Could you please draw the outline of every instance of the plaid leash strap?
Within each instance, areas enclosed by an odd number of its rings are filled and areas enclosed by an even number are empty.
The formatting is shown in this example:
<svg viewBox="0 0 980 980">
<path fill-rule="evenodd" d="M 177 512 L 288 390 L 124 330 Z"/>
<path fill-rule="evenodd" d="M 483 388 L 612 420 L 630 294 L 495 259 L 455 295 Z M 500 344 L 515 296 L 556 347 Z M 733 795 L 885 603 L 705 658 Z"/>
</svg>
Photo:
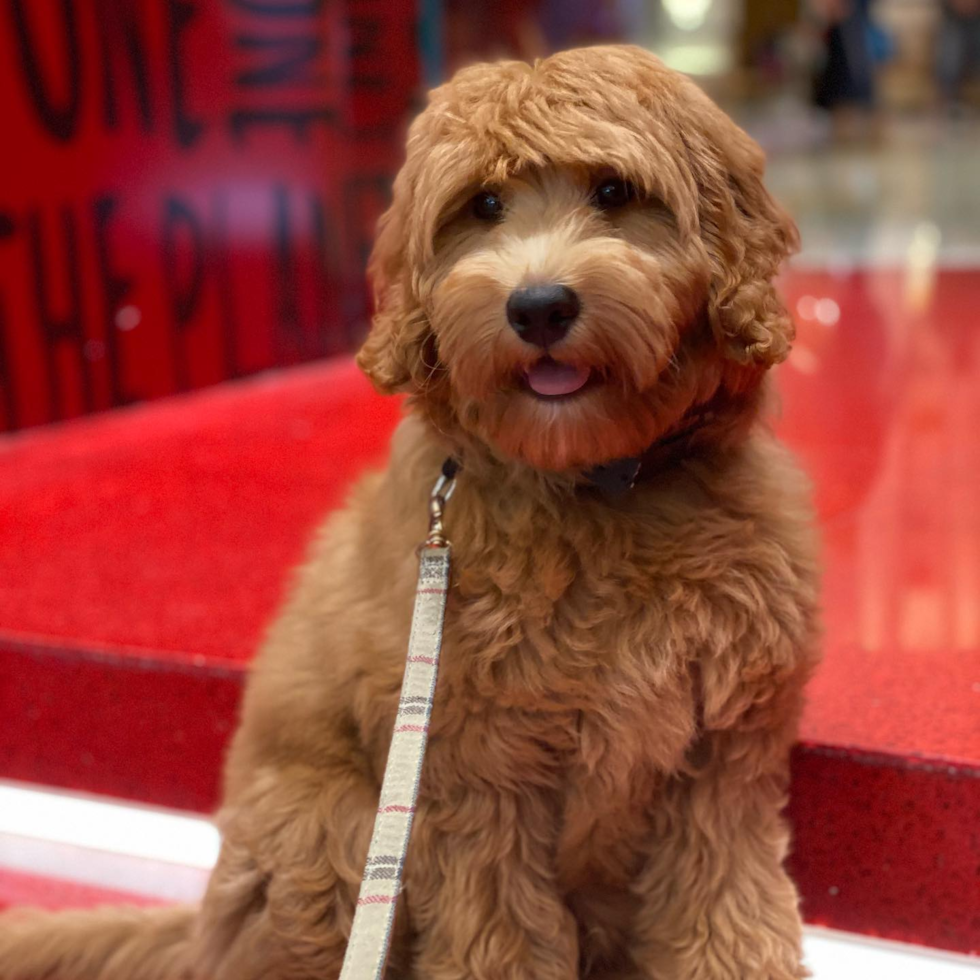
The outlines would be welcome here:
<svg viewBox="0 0 980 980">
<path fill-rule="evenodd" d="M 443 486 L 451 489 L 451 480 L 441 480 L 432 495 L 436 505 L 428 544 L 421 550 L 419 577 L 403 684 L 374 827 L 340 980 L 381 980 L 390 943 L 391 932 L 416 803 L 436 683 L 450 570 L 450 547 L 441 534 L 441 507 L 450 494 L 442 495 Z"/>
</svg>

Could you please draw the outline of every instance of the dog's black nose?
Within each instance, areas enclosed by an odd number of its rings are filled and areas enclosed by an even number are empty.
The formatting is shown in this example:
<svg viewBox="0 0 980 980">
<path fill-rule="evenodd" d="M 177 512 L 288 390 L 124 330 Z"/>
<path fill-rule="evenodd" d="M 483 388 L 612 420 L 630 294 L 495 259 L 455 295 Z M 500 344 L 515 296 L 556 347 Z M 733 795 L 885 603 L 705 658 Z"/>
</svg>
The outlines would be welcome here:
<svg viewBox="0 0 980 980">
<path fill-rule="evenodd" d="M 560 341 L 566 334 L 580 311 L 580 304 L 577 294 L 567 286 L 555 284 L 529 286 L 513 291 L 508 300 L 506 310 L 509 323 L 521 338 L 528 343 L 545 348 Z"/>
</svg>

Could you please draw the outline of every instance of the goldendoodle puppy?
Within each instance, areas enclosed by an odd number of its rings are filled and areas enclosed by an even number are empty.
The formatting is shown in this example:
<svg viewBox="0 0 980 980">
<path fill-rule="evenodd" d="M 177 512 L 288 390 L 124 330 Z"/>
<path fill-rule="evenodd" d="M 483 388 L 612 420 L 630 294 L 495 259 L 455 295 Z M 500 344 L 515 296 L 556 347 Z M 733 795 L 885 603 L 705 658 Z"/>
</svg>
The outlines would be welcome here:
<svg viewBox="0 0 980 980">
<path fill-rule="evenodd" d="M 400 686 L 428 493 L 447 455 L 461 464 L 446 523 L 455 551 L 441 676 L 388 977 L 440 980 L 565 980 L 606 977 L 670 980 L 785 980 L 802 976 L 797 894 L 785 871 L 787 760 L 815 650 L 816 573 L 805 485 L 760 419 L 767 369 L 787 355 L 793 327 L 770 280 L 795 243 L 795 228 L 762 187 L 762 152 L 695 85 L 636 47 L 602 47 L 565 52 L 532 65 L 514 62 L 468 68 L 435 92 L 414 127 L 371 263 L 378 313 L 358 361 L 380 389 L 412 395 L 386 471 L 363 480 L 345 510 L 332 516 L 256 664 L 227 767 L 221 856 L 201 908 L 142 913 L 101 912 L 0 918 L 0 975 L 6 980 L 327 980 L 338 974 L 371 830 Z"/>
</svg>

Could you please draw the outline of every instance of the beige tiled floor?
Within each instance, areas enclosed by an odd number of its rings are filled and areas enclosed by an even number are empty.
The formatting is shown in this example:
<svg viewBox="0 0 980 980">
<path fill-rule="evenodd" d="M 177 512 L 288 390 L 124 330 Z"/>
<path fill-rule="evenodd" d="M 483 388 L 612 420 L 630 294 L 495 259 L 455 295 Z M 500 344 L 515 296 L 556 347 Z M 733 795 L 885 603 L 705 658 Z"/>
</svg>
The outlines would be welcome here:
<svg viewBox="0 0 980 980">
<path fill-rule="evenodd" d="M 843 145 L 829 141 L 827 123 L 798 105 L 786 104 L 742 121 L 769 151 L 767 181 L 771 190 L 798 220 L 804 249 L 796 261 L 800 264 L 826 266 L 861 264 L 889 265 L 921 260 L 932 255 L 941 265 L 980 265 L 980 122 L 931 116 L 884 121 L 879 139 Z"/>
</svg>

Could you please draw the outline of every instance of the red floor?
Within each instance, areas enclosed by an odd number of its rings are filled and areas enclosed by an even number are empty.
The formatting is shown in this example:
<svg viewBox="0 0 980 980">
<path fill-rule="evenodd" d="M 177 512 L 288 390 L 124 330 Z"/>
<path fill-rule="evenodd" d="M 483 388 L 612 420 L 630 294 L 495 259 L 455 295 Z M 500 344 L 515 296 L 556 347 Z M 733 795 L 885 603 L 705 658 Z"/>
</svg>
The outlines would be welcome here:
<svg viewBox="0 0 980 980">
<path fill-rule="evenodd" d="M 975 828 L 980 805 L 980 333 L 976 311 L 980 273 L 942 272 L 937 279 L 887 271 L 840 276 L 794 272 L 784 284 L 801 326 L 797 351 L 781 372 L 782 430 L 814 477 L 826 545 L 826 660 L 813 685 L 794 770 L 795 867 L 811 920 L 963 950 L 980 949 L 980 843 Z M 375 398 L 348 364 L 310 369 L 6 440 L 0 450 L 0 775 L 198 809 L 213 806 L 220 755 L 234 719 L 242 672 L 309 532 L 367 458 L 380 456 L 398 405 Z"/>
<path fill-rule="evenodd" d="M 233 726 L 245 667 L 280 599 L 289 571 L 301 558 L 310 533 L 368 461 L 383 459 L 388 435 L 401 409 L 396 400 L 378 398 L 350 362 L 306 368 L 0 440 L 0 718 L 0 776 L 114 795 L 188 809 L 209 810 L 215 805 L 222 750 Z"/>
<path fill-rule="evenodd" d="M 826 548 L 825 609 L 829 663 L 813 684 L 812 697 L 819 710 L 808 715 L 804 738 L 965 764 L 980 760 L 980 315 L 980 274 L 974 271 L 942 272 L 933 287 L 896 271 L 832 277 L 797 273 L 786 282 L 786 294 L 795 308 L 802 296 L 831 297 L 840 306 L 841 322 L 831 327 L 800 318 L 797 351 L 782 373 L 783 415 L 781 429 L 814 477 Z"/>
<path fill-rule="evenodd" d="M 799 335 L 794 357 L 782 374 L 783 418 L 780 427 L 814 477 L 825 542 L 826 663 L 813 682 L 796 762 L 792 811 L 798 829 L 793 865 L 806 890 L 805 908 L 810 918 L 862 931 L 881 931 L 959 949 L 980 949 L 980 841 L 976 831 L 980 802 L 980 437 L 980 273 L 968 270 L 929 274 L 888 270 L 841 275 L 793 273 L 784 286 L 793 308 L 810 313 L 814 299 L 832 298 L 841 312 L 836 325 L 797 315 Z M 817 309 L 832 321 L 833 308 Z"/>
<path fill-rule="evenodd" d="M 116 891 L 68 881 L 36 876 L 3 869 L 0 873 L 0 908 L 20 906 L 55 910 L 65 908 L 96 907 L 106 905 L 135 904 L 148 906 L 162 903 L 148 896 Z"/>
</svg>

